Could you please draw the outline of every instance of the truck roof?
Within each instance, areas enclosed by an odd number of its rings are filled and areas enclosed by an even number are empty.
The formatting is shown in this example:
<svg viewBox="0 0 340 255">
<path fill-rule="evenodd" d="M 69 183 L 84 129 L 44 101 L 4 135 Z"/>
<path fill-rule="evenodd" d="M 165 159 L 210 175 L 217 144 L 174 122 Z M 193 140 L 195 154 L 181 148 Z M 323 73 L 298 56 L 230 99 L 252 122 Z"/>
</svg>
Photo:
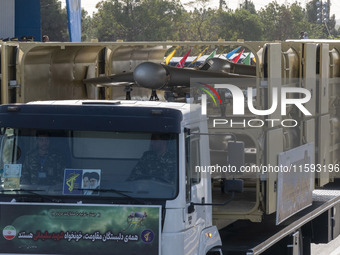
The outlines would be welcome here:
<svg viewBox="0 0 340 255">
<path fill-rule="evenodd" d="M 63 101 L 38 101 L 25 104 L 5 105 L 0 105 L 0 116 L 2 120 L 2 126 L 7 127 L 50 129 L 66 129 L 89 130 L 116 131 L 151 132 L 165 132 L 180 133 L 183 122 L 188 123 L 196 122 L 199 115 L 199 106 L 182 103 L 174 103 L 155 101 L 136 101 L 124 100 L 120 101 L 114 100 L 67 100 Z M 191 108 L 195 109 L 195 114 L 192 114 Z M 192 120 L 195 115 L 195 121 Z"/>
<path fill-rule="evenodd" d="M 153 101 L 131 100 L 53 100 L 49 101 L 38 101 L 30 102 L 27 104 L 42 105 L 66 105 L 73 106 L 80 105 L 105 105 L 110 106 L 114 105 L 118 107 L 153 107 L 168 109 L 173 109 L 177 110 L 181 112 L 185 123 L 192 122 L 190 123 L 199 121 L 202 117 L 200 113 L 200 105 L 181 102 L 175 102 Z"/>
<path fill-rule="evenodd" d="M 84 105 L 94 105 L 111 106 L 115 105 L 116 106 L 139 107 L 151 107 L 166 108 L 175 109 L 180 111 L 184 114 L 193 110 L 197 110 L 199 106 L 194 105 L 181 102 L 173 102 L 153 101 L 149 101 L 127 100 L 53 100 L 49 101 L 33 101 L 26 104 L 41 105 L 67 105 L 71 106 Z"/>
</svg>

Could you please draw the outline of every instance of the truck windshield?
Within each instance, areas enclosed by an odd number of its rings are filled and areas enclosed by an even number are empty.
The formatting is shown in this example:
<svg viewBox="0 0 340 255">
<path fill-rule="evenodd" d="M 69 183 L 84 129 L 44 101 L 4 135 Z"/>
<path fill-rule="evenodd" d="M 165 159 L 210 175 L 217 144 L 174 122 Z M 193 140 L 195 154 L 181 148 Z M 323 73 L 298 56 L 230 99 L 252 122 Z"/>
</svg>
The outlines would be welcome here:
<svg viewBox="0 0 340 255">
<path fill-rule="evenodd" d="M 1 128 L 1 166 L 0 175 L 1 179 L 0 196 L 19 193 L 27 191 L 30 195 L 61 196 L 66 199 L 75 196 L 91 199 L 114 198 L 172 199 L 177 196 L 178 186 L 178 135 L 166 133 L 110 132 L 69 130 L 46 130 Z"/>
</svg>

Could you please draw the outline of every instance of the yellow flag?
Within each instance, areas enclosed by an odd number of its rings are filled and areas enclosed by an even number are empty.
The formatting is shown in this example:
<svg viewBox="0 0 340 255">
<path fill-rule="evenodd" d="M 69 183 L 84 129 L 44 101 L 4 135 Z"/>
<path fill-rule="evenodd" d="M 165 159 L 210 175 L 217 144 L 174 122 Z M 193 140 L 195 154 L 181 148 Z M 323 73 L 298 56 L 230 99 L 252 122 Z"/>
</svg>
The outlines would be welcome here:
<svg viewBox="0 0 340 255">
<path fill-rule="evenodd" d="M 168 65 L 170 61 L 173 57 L 177 50 L 178 48 L 179 50 L 180 46 L 177 46 L 165 59 L 164 61 L 166 65 Z"/>
<path fill-rule="evenodd" d="M 189 66 L 196 62 L 205 52 L 209 47 L 210 46 L 206 47 L 193 61 L 189 64 Z"/>
</svg>

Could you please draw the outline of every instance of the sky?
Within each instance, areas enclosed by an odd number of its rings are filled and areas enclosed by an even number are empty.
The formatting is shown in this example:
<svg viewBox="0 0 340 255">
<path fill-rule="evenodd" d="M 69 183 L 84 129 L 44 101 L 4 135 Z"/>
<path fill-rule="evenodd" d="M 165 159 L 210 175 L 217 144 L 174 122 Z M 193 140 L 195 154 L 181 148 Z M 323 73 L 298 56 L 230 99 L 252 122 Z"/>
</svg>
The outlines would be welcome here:
<svg viewBox="0 0 340 255">
<path fill-rule="evenodd" d="M 95 7 L 97 3 L 101 1 L 102 0 L 81 0 L 81 4 L 84 9 L 92 16 L 92 12 L 96 12 L 97 9 Z M 331 15 L 336 14 L 336 19 L 340 19 L 340 1 L 338 0 L 331 0 Z M 251 0 L 254 4 L 256 9 L 258 10 L 265 7 L 267 4 L 273 2 L 273 0 Z M 310 0 L 276 0 L 278 4 L 291 4 L 297 1 L 298 2 L 304 7 Z M 232 9 L 236 9 L 239 5 L 239 4 L 244 2 L 244 0 L 225 0 L 226 3 L 228 7 Z M 210 0 L 210 4 L 209 7 L 216 8 L 219 4 L 219 0 Z M 59 0 L 62 2 L 62 5 L 64 8 L 66 0 Z M 188 0 L 182 0 L 181 2 L 184 4 L 190 1 Z"/>
</svg>

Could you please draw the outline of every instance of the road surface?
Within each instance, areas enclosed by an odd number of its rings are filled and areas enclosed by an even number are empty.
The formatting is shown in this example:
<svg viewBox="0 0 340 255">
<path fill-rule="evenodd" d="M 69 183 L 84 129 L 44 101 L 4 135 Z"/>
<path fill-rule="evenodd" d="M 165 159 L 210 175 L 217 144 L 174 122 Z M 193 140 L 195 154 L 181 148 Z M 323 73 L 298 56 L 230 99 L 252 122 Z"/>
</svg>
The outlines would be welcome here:
<svg viewBox="0 0 340 255">
<path fill-rule="evenodd" d="M 338 236 L 338 237 L 327 244 L 312 244 L 311 247 L 311 254 L 314 255 L 340 255 L 340 236 Z"/>
</svg>

